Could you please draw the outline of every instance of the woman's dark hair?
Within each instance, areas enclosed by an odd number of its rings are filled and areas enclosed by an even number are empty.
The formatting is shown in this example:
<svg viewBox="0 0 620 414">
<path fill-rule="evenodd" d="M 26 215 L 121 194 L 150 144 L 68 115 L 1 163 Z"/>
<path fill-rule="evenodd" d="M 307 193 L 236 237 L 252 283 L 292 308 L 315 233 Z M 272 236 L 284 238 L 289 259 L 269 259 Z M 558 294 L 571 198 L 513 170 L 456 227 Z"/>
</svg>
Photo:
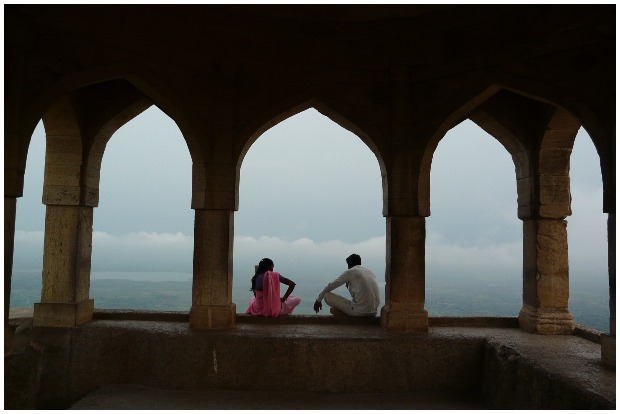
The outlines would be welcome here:
<svg viewBox="0 0 620 414">
<path fill-rule="evenodd" d="M 255 291 L 255 284 L 256 276 L 259 274 L 264 273 L 270 269 L 274 267 L 274 263 L 271 259 L 267 258 L 263 258 L 259 263 L 255 273 L 251 280 L 251 291 Z"/>
</svg>

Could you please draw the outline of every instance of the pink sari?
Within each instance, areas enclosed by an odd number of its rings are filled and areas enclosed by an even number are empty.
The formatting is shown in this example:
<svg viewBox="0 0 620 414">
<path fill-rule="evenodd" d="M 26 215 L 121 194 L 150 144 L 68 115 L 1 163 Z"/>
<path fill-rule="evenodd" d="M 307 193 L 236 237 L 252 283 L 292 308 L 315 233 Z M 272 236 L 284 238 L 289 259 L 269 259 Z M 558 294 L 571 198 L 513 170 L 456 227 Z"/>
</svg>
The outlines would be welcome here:
<svg viewBox="0 0 620 414">
<path fill-rule="evenodd" d="M 279 273 L 268 271 L 264 273 L 263 284 L 263 315 L 274 317 L 279 315 L 281 306 L 280 295 L 280 286 Z"/>
<path fill-rule="evenodd" d="M 249 306 L 245 314 L 260 316 L 277 317 L 275 316 L 290 314 L 293 310 L 301 301 L 299 297 L 290 296 L 283 304 L 280 299 L 280 275 L 276 272 L 267 271 L 264 275 L 263 282 L 263 291 L 255 291 L 256 297 L 250 299 Z"/>
</svg>

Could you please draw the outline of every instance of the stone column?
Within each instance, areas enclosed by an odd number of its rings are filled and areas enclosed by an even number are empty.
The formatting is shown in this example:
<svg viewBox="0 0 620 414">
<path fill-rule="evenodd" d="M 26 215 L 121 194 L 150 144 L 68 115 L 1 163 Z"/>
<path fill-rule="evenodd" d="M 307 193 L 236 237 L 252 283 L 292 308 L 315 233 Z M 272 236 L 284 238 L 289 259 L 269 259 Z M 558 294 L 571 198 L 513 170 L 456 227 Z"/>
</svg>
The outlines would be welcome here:
<svg viewBox="0 0 620 414">
<path fill-rule="evenodd" d="M 609 305 L 610 307 L 610 331 L 609 335 L 605 334 L 601 334 L 601 355 L 603 364 L 608 367 L 615 369 L 615 352 L 616 348 L 615 331 L 616 299 L 616 278 L 615 271 L 616 267 L 615 230 L 615 213 L 609 213 L 608 218 L 608 260 L 610 295 Z"/>
<path fill-rule="evenodd" d="M 386 240 L 387 247 L 385 304 L 381 311 L 381 324 L 384 329 L 400 331 L 428 331 L 428 312 L 424 309 L 425 291 L 425 217 L 387 217 Z"/>
<path fill-rule="evenodd" d="M 230 210 L 200 209 L 195 209 L 194 245 L 192 300 L 192 306 L 190 312 L 190 327 L 196 329 L 214 329 L 231 328 L 235 327 L 236 306 L 232 302 L 232 275 L 234 224 L 234 211 Z"/>
<path fill-rule="evenodd" d="M 519 314 L 519 323 L 521 328 L 529 332 L 543 334 L 570 334 L 574 329 L 574 322 L 571 314 L 568 310 L 569 286 L 568 257 L 568 247 L 566 221 L 562 219 L 548 219 L 532 218 L 523 220 L 523 306 Z"/>
<path fill-rule="evenodd" d="M 550 112 L 550 118 L 537 126 L 541 132 L 534 147 L 524 152 L 512 154 L 516 168 L 519 218 L 523 221 L 523 305 L 518 318 L 521 329 L 531 333 L 546 334 L 571 334 L 576 326 L 568 308 L 569 292 L 569 261 L 566 217 L 571 214 L 571 202 L 569 168 L 573 142 L 580 125 L 572 115 L 560 109 L 555 109 Z"/>
<path fill-rule="evenodd" d="M 43 267 L 43 283 L 41 303 L 34 303 L 34 326 L 55 327 L 74 327 L 91 320 L 94 308 L 94 301 L 89 296 L 90 275 L 92 243 L 93 207 L 74 205 L 47 205 L 46 214 Z"/>
<path fill-rule="evenodd" d="M 413 137 L 422 139 L 420 132 L 416 131 L 414 97 L 410 67 L 402 66 L 395 66 L 390 68 L 392 84 L 391 127 L 391 147 L 386 158 L 387 178 L 387 205 L 384 204 L 384 214 L 386 218 L 386 278 L 385 304 L 381 310 L 381 324 L 384 329 L 398 331 L 420 331 L 424 332 L 428 330 L 428 312 L 424 309 L 425 291 L 425 218 L 428 208 L 428 199 L 421 183 L 420 170 L 418 163 L 424 156 L 424 149 L 417 148 L 412 145 Z"/>
<path fill-rule="evenodd" d="M 15 223 L 16 217 L 16 197 L 5 197 L 4 204 L 4 293 L 4 339 L 5 355 L 11 352 L 12 348 L 12 332 L 8 325 L 9 317 L 13 262 L 14 250 Z"/>
</svg>

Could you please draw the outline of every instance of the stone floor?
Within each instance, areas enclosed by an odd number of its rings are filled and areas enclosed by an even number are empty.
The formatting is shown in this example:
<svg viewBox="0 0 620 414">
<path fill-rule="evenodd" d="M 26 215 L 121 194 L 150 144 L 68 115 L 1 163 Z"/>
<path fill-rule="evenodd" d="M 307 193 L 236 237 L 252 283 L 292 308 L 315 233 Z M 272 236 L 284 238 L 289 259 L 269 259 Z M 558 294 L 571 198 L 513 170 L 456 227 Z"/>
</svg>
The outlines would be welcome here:
<svg viewBox="0 0 620 414">
<path fill-rule="evenodd" d="M 101 387 L 73 405 L 70 409 L 79 410 L 104 409 L 155 409 L 160 410 L 187 409 L 191 410 L 204 409 L 228 409 L 253 410 L 278 409 L 309 410 L 398 409 L 466 409 L 470 410 L 487 408 L 482 402 L 462 397 L 413 393 L 340 393 L 336 394 L 309 392 L 286 392 L 275 390 L 269 393 L 258 391 L 243 391 L 223 390 L 201 391 L 164 390 L 132 384 Z"/>
</svg>

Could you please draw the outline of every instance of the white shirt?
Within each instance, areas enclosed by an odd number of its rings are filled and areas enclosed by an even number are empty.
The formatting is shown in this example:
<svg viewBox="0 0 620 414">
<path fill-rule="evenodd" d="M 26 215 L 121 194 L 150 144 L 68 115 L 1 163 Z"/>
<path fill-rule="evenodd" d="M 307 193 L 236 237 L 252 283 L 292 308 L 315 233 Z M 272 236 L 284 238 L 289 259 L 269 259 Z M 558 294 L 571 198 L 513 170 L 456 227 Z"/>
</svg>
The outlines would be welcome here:
<svg viewBox="0 0 620 414">
<path fill-rule="evenodd" d="M 371 270 L 359 265 L 356 265 L 342 273 L 338 278 L 328 284 L 319 295 L 316 300 L 321 302 L 325 294 L 348 282 L 348 289 L 352 298 L 353 309 L 357 312 L 362 313 L 376 313 L 378 307 L 380 302 L 378 285 L 375 274 Z"/>
</svg>

